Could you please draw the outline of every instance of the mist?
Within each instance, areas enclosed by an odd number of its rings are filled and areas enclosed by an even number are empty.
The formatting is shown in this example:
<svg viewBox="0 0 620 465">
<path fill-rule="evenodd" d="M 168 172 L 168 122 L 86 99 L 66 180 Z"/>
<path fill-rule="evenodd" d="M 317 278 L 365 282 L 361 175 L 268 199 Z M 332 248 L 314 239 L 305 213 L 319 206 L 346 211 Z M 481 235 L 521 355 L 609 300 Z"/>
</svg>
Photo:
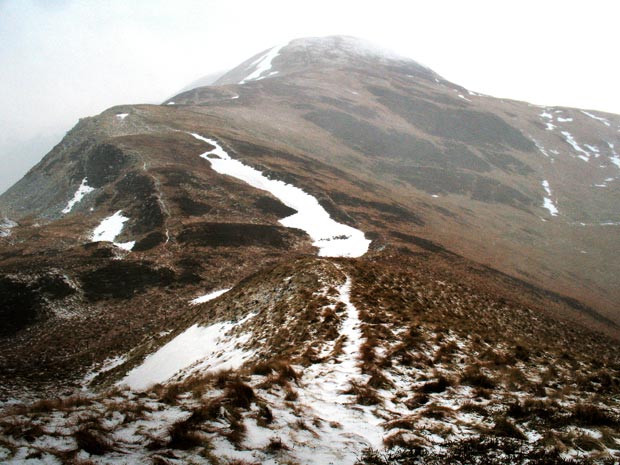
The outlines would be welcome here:
<svg viewBox="0 0 620 465">
<path fill-rule="evenodd" d="M 345 34 L 364 38 L 425 64 L 449 80 L 478 92 L 540 104 L 570 106 L 620 113 L 620 94 L 616 89 L 620 76 L 616 56 L 615 22 L 620 8 L 613 2 L 592 1 L 585 6 L 569 5 L 561 1 L 536 2 L 444 1 L 426 5 L 388 0 L 376 3 L 314 1 L 305 3 L 277 1 L 239 2 L 184 0 L 175 2 L 110 0 L 105 2 L 22 0 L 17 2 L 0 0 L 0 69 L 3 91 L 0 96 L 0 158 L 3 168 L 0 174 L 0 192 L 4 191 L 45 155 L 81 117 L 94 115 L 116 104 L 159 103 L 204 77 L 230 69 L 261 50 L 297 37 Z"/>
</svg>

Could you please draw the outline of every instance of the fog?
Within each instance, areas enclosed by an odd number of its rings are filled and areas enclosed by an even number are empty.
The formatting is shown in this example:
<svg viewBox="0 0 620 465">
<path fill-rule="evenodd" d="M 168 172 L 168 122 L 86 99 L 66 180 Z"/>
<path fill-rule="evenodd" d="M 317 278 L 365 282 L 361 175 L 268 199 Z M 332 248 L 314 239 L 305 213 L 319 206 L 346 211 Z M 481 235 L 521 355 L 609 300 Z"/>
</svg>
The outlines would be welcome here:
<svg viewBox="0 0 620 465">
<path fill-rule="evenodd" d="M 361 37 L 421 62 L 448 79 L 477 92 L 540 104 L 570 106 L 620 113 L 620 74 L 617 56 L 616 22 L 620 8 L 615 1 L 563 2 L 435 1 L 430 6 L 415 2 L 385 0 L 381 2 L 327 1 L 298 2 L 266 0 L 256 1 L 152 0 L 148 1 L 0 0 L 0 72 L 2 88 L 0 95 L 0 193 L 10 186 L 43 156 L 82 117 L 97 114 L 110 106 L 126 103 L 159 103 L 204 76 L 231 68 L 258 52 L 295 37 L 343 34 Z"/>
</svg>

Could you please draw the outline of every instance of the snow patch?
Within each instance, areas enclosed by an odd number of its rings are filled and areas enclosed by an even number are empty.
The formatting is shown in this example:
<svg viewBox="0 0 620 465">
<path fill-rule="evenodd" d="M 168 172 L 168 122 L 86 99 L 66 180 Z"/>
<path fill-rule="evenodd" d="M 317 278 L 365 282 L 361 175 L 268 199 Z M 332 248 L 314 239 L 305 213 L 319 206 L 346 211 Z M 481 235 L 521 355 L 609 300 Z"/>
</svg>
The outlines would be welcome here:
<svg viewBox="0 0 620 465">
<path fill-rule="evenodd" d="M 573 120 L 573 118 L 566 118 L 558 117 L 557 120 L 559 122 L 572 122 Z"/>
<path fill-rule="evenodd" d="M 10 236 L 11 232 L 11 229 L 19 225 L 15 222 L 7 218 L 3 218 L 5 219 L 0 220 L 0 237 L 6 237 Z"/>
<path fill-rule="evenodd" d="M 213 145 L 214 149 L 204 153 L 200 156 L 209 161 L 216 172 L 232 176 L 245 182 L 256 188 L 269 192 L 286 205 L 298 212 L 279 221 L 285 227 L 301 229 L 306 232 L 313 240 L 313 245 L 319 248 L 319 256 L 326 257 L 360 257 L 367 252 L 371 241 L 367 239 L 362 231 L 334 221 L 316 199 L 299 188 L 278 180 L 269 179 L 259 171 L 236 160 L 232 159 L 218 143 L 217 141 L 192 133 L 193 137 Z"/>
<path fill-rule="evenodd" d="M 591 118 L 599 121 L 606 125 L 608 127 L 610 127 L 610 124 L 608 120 L 604 118 L 600 117 L 597 116 L 593 114 L 583 110 L 580 110 L 583 114 Z"/>
<path fill-rule="evenodd" d="M 611 150 L 613 155 L 609 157 L 610 161 L 614 164 L 619 168 L 620 168 L 620 156 L 616 153 L 614 144 L 608 142 L 607 144 Z"/>
<path fill-rule="evenodd" d="M 544 198 L 543 208 L 546 208 L 552 216 L 557 216 L 559 212 L 555 204 L 551 199 L 552 193 L 548 180 L 543 180 L 542 185 L 546 192 L 549 197 Z"/>
<path fill-rule="evenodd" d="M 82 181 L 80 185 L 74 194 L 73 198 L 68 202 L 66 207 L 62 211 L 63 214 L 67 214 L 72 210 L 74 206 L 82 200 L 85 195 L 95 190 L 94 188 L 87 185 L 87 178 L 85 177 Z"/>
<path fill-rule="evenodd" d="M 175 105 L 175 102 L 173 101 L 171 101 L 166 104 L 168 105 Z"/>
<path fill-rule="evenodd" d="M 545 119 L 546 119 L 550 120 L 544 124 L 546 124 L 546 130 L 551 131 L 556 127 L 553 123 L 552 125 L 553 120 L 553 116 L 552 114 L 547 112 L 548 111 L 545 111 L 541 112 L 540 116 Z"/>
<path fill-rule="evenodd" d="M 122 231 L 125 222 L 129 220 L 129 218 L 122 215 L 122 210 L 120 210 L 109 217 L 105 218 L 93 232 L 91 238 L 93 242 L 104 241 L 112 242 L 116 246 L 122 249 L 130 251 L 135 244 L 135 241 L 120 243 L 114 242 L 114 240 Z"/>
<path fill-rule="evenodd" d="M 277 73 L 277 71 L 270 72 L 268 75 L 263 75 L 270 71 L 272 67 L 272 61 L 275 57 L 279 55 L 280 50 L 288 44 L 284 44 L 279 46 L 274 47 L 268 51 L 252 64 L 251 66 L 256 66 L 256 69 L 250 74 L 246 78 L 239 82 L 239 84 L 244 84 L 249 81 L 255 80 L 259 80 L 273 75 Z"/>
<path fill-rule="evenodd" d="M 458 97 L 465 100 L 469 102 L 471 102 L 471 100 L 467 98 L 463 95 L 462 94 L 458 94 Z"/>
<path fill-rule="evenodd" d="M 222 295 L 230 290 L 230 288 L 226 289 L 223 289 L 219 290 L 203 295 L 191 300 L 189 303 L 192 305 L 196 305 L 198 304 L 207 302 L 216 298 Z"/>
<path fill-rule="evenodd" d="M 122 121 L 123 120 L 130 114 L 128 113 L 118 113 L 120 114 L 116 114 L 116 117 Z"/>
<path fill-rule="evenodd" d="M 588 144 L 584 144 L 585 147 L 595 154 L 596 158 L 600 153 L 600 152 L 597 146 L 595 146 Z"/>
<path fill-rule="evenodd" d="M 144 390 L 154 384 L 166 382 L 176 375 L 180 377 L 191 372 L 199 371 L 203 374 L 220 370 L 240 368 L 254 353 L 238 347 L 248 342 L 252 335 L 248 333 L 231 335 L 232 329 L 244 323 L 256 314 L 251 314 L 237 322 L 230 321 L 217 323 L 204 327 L 195 324 L 173 339 L 154 353 L 148 356 L 141 365 L 131 370 L 119 384 L 128 386 L 134 390 Z"/>
<path fill-rule="evenodd" d="M 550 212 L 551 216 L 557 216 L 559 211 L 550 198 L 544 198 L 543 208 L 545 208 Z"/>
</svg>

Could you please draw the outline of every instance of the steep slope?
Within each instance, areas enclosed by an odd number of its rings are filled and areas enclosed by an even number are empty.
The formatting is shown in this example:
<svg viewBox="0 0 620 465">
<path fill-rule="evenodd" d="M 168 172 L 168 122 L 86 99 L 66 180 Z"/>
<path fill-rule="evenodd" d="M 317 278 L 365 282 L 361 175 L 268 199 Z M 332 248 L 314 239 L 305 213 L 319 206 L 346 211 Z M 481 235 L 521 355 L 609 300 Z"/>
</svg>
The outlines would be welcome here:
<svg viewBox="0 0 620 465">
<path fill-rule="evenodd" d="M 389 189 L 391 196 L 423 218 L 427 224 L 417 232 L 453 250 L 518 277 L 584 301 L 617 317 L 618 287 L 614 276 L 619 272 L 614 252 L 618 249 L 618 208 L 620 171 L 617 156 L 619 116 L 566 108 L 542 108 L 519 102 L 505 101 L 470 92 L 445 80 L 412 61 L 383 55 L 353 40 L 339 37 L 325 40 L 315 49 L 316 39 L 299 40 L 264 53 L 239 66 L 217 81 L 228 86 L 197 89 L 174 98 L 177 104 L 198 104 L 243 123 L 267 139 L 272 138 L 306 151 L 311 156 L 353 173 L 362 180 Z M 228 92 L 240 98 L 230 100 L 215 92 Z"/>
<path fill-rule="evenodd" d="M 274 463 L 353 463 L 366 447 L 399 446 L 456 454 L 470 437 L 484 445 L 489 437 L 511 436 L 492 447 L 531 455 L 545 450 L 597 458 L 618 454 L 618 343 L 617 233 L 619 117 L 589 111 L 541 108 L 475 94 L 448 82 L 421 65 L 347 37 L 298 39 L 257 55 L 220 78 L 215 85 L 181 93 L 161 105 L 125 105 L 82 120 L 37 166 L 0 198 L 0 299 L 0 389 L 6 406 L 0 426 L 0 459 L 18 461 L 37 453 L 41 460 L 164 463 L 171 460 L 234 463 L 234 459 Z M 37 402 L 42 396 L 81 392 L 89 398 Z"/>
</svg>

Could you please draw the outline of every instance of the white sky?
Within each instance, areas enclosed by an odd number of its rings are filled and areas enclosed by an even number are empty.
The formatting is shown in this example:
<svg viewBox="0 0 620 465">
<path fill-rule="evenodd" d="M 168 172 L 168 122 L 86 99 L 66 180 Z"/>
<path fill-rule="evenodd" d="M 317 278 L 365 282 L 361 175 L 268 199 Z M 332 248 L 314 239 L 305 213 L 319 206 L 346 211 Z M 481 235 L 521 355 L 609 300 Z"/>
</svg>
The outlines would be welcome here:
<svg viewBox="0 0 620 465">
<path fill-rule="evenodd" d="M 66 132 L 82 117 L 96 114 L 111 106 L 126 103 L 159 103 L 202 75 L 233 67 L 264 49 L 296 37 L 346 34 L 364 38 L 421 62 L 453 82 L 482 93 L 541 104 L 571 106 L 620 113 L 620 63 L 618 59 L 620 4 L 618 0 L 560 1 L 553 0 L 489 1 L 476 0 L 392 1 L 369 2 L 342 0 L 283 1 L 183 0 L 0 0 L 0 162 L 22 162 L 30 141 Z M 4 188 L 0 172 L 0 192 Z"/>
</svg>

